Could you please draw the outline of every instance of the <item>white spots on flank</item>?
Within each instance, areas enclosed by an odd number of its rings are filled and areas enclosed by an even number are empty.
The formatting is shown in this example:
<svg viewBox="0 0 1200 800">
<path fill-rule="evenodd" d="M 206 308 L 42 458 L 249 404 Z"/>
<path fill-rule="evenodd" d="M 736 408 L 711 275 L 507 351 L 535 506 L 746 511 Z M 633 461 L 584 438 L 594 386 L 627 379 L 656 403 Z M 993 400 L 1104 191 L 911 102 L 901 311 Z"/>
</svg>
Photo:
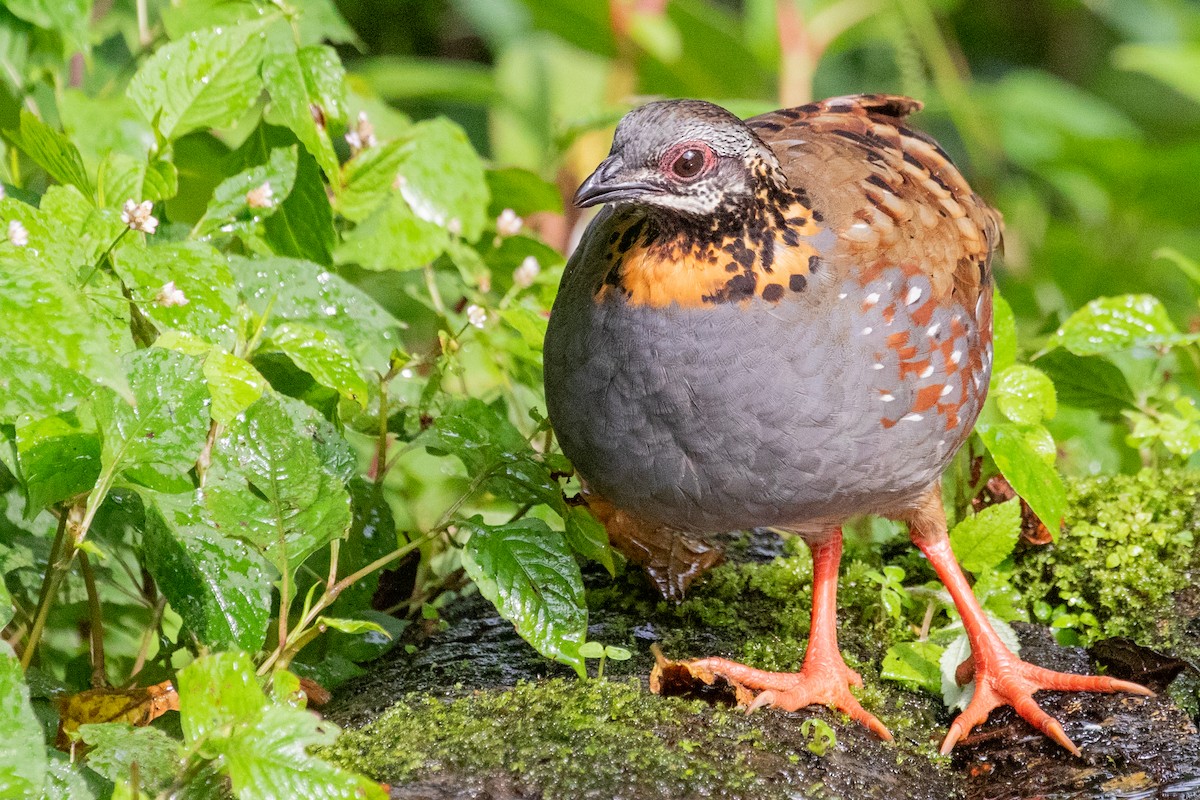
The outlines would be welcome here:
<svg viewBox="0 0 1200 800">
<path fill-rule="evenodd" d="M 956 365 L 959 364 L 962 358 L 962 351 L 958 350 L 954 350 L 951 354 L 949 358 L 950 362 Z"/>
<path fill-rule="evenodd" d="M 880 400 L 883 402 L 891 402 L 895 400 L 895 396 L 889 393 L 885 393 L 880 396 Z"/>
<path fill-rule="evenodd" d="M 911 305 L 917 302 L 921 298 L 923 293 L 921 288 L 914 286 L 909 289 L 904 301 L 906 305 Z"/>
<path fill-rule="evenodd" d="M 921 379 L 930 377 L 933 373 L 934 369 L 931 363 L 918 374 Z"/>
<path fill-rule="evenodd" d="M 912 422 L 920 421 L 924 418 L 922 414 L 909 412 L 911 413 L 906 414 L 900 418 L 900 421 L 914 421 Z"/>
<path fill-rule="evenodd" d="M 926 334 L 931 337 L 935 337 L 940 330 L 940 323 L 935 323 L 927 328 Z"/>
<path fill-rule="evenodd" d="M 864 336 L 868 336 L 873 332 L 873 328 L 869 326 L 862 328 L 861 334 Z"/>
<path fill-rule="evenodd" d="M 879 292 L 873 292 L 868 294 L 864 302 L 864 306 L 867 308 L 874 306 L 880 300 L 881 296 Z"/>
<path fill-rule="evenodd" d="M 945 397 L 952 392 L 954 387 L 950 384 L 945 384 L 940 394 L 941 397 Z"/>
</svg>

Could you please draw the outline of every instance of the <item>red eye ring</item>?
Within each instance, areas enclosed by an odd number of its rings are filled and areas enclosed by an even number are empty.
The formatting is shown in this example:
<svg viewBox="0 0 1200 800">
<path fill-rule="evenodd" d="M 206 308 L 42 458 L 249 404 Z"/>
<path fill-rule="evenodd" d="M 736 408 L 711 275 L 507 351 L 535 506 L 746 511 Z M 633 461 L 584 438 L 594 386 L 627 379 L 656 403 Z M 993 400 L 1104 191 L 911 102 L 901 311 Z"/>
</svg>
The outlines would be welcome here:
<svg viewBox="0 0 1200 800">
<path fill-rule="evenodd" d="M 663 157 L 661 163 L 661 170 L 675 179 L 689 181 L 706 172 L 715 162 L 715 155 L 710 147 L 702 142 L 690 141 L 674 145 Z"/>
</svg>

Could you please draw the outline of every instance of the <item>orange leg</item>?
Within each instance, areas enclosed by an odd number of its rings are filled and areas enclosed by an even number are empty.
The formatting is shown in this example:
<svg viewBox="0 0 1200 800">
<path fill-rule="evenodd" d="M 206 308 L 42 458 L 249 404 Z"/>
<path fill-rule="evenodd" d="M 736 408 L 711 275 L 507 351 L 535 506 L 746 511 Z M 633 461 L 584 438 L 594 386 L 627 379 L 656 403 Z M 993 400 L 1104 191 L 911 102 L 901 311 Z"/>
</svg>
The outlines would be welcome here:
<svg viewBox="0 0 1200 800">
<path fill-rule="evenodd" d="M 1061 724 L 1038 706 L 1032 695 L 1039 690 L 1113 692 L 1122 691 L 1142 695 L 1154 695 L 1151 691 L 1137 684 L 1104 676 L 1089 676 L 1056 672 L 1023 661 L 1006 647 L 988 620 L 967 579 L 952 553 L 939 493 L 935 491 L 928 496 L 925 505 L 909 520 L 912 541 L 926 556 L 954 600 L 970 642 L 974 665 L 975 692 L 966 709 L 956 718 L 942 744 L 940 753 L 948 754 L 959 740 L 977 725 L 985 721 L 992 709 L 1009 704 L 1025 720 L 1075 755 L 1080 755 L 1080 751 L 1065 733 Z"/>
<path fill-rule="evenodd" d="M 846 665 L 839 652 L 836 633 L 836 595 L 838 571 L 842 547 L 841 529 L 836 529 L 825 539 L 811 545 L 814 577 L 810 638 L 802 667 L 798 673 L 777 673 L 760 670 L 722 658 L 706 658 L 691 662 L 694 666 L 760 692 L 751 704 L 749 710 L 767 706 L 793 711 L 806 706 L 822 704 L 841 710 L 885 740 L 892 738 L 885 726 L 875 717 L 865 710 L 849 690 L 849 685 L 862 686 L 861 676 Z"/>
</svg>

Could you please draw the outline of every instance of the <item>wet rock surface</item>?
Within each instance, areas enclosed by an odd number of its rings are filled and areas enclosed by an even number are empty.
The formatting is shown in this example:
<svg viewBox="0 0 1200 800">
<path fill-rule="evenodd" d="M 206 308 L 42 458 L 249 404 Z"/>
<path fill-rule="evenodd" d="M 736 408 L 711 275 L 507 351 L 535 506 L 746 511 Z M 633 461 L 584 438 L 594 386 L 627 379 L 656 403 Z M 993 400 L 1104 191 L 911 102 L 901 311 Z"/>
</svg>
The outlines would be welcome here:
<svg viewBox="0 0 1200 800">
<path fill-rule="evenodd" d="M 855 630 L 855 615 L 844 610 L 843 652 L 867 682 L 863 703 L 889 726 L 897 740 L 886 744 L 838 714 L 824 709 L 746 714 L 719 705 L 650 695 L 646 687 L 655 642 L 676 658 L 715 654 L 740 656 L 746 638 L 770 641 L 781 629 L 777 616 L 807 614 L 808 597 L 801 594 L 784 603 L 749 592 L 744 606 L 697 611 L 660 602 L 637 574 L 615 580 L 589 575 L 590 638 L 632 649 L 632 660 L 606 665 L 606 681 L 578 681 L 567 668 L 550 663 L 533 652 L 481 597 L 466 598 L 448 613 L 444 627 L 417 640 L 415 654 L 398 648 L 363 677 L 341 688 L 325 714 L 350 731 L 335 748 L 334 757 L 392 786 L 392 797 L 413 800 L 506 800 L 510 798 L 750 799 L 795 798 L 889 798 L 947 800 L 1200 798 L 1200 739 L 1192 717 L 1164 694 L 1151 698 L 1111 695 L 1040 693 L 1038 703 L 1061 721 L 1085 755 L 1076 759 L 1033 730 L 1008 708 L 997 711 L 946 759 L 936 748 L 952 717 L 937 698 L 880 680 L 877 670 L 885 644 Z M 1095 665 L 1084 648 L 1060 648 L 1045 627 L 1017 624 L 1024 659 L 1062 671 L 1095 672 Z M 733 550 L 734 561 L 766 562 L 783 549 L 773 536 L 758 534 Z M 783 636 L 777 651 L 762 654 L 768 668 L 796 667 L 803 650 Z M 802 727 L 808 719 L 822 720 L 836 732 L 836 743 L 820 755 L 809 749 L 815 737 Z M 720 593 L 701 584 L 698 602 Z M 777 561 L 779 571 L 791 568 L 787 557 Z M 711 624 L 731 613 L 743 618 Z"/>
</svg>

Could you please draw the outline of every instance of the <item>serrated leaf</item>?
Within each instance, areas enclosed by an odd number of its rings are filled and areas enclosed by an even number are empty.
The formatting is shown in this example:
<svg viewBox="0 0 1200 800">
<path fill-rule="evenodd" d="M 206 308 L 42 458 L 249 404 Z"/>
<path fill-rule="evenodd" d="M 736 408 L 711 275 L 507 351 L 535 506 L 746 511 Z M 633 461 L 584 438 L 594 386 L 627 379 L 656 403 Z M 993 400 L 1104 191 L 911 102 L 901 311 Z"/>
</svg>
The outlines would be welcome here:
<svg viewBox="0 0 1200 800">
<path fill-rule="evenodd" d="M 940 661 L 943 651 L 941 646 L 929 641 L 896 643 L 887 650 L 881 668 L 880 677 L 886 680 L 892 680 L 914 688 L 922 689 L 936 695 L 941 693 L 941 676 Z"/>
<path fill-rule="evenodd" d="M 120 321 L 97 311 L 87 298 L 61 275 L 42 266 L 37 259 L 24 252 L 0 255 L 0 354 L 14 347 L 15 353 L 0 357 L 27 363 L 36 368 L 45 368 L 48 380 L 59 374 L 59 368 L 65 367 L 129 396 L 129 388 L 119 358 L 119 347 L 132 344 L 127 331 L 117 332 Z M 31 385 L 27 397 L 31 399 L 43 393 Z M 60 385 L 69 392 L 71 381 L 63 380 Z M 19 377 L 22 373 L 7 373 Z"/>
<path fill-rule="evenodd" d="M 157 202 L 174 197 L 178 191 L 178 171 L 172 162 L 159 159 L 148 160 L 113 151 L 103 161 L 100 168 L 99 182 L 101 191 L 101 205 L 118 209 L 128 200 Z"/>
<path fill-rule="evenodd" d="M 235 328 L 238 297 L 233 278 L 224 256 L 207 243 L 187 241 L 130 250 L 116 262 L 116 271 L 134 292 L 140 310 L 161 331 L 179 331 L 228 348 L 236 342 L 237 332 Z M 170 282 L 188 301 L 180 306 L 164 300 L 162 290 Z"/>
<path fill-rule="evenodd" d="M 474 520 L 460 526 L 472 533 L 463 552 L 463 565 L 468 575 L 504 618 L 512 622 L 521 636 L 542 654 L 572 667 L 583 678 L 585 667 L 577 649 L 585 642 L 587 627 L 587 610 L 584 602 L 582 576 L 562 536 L 537 519 L 526 519 L 500 526 L 486 526 Z"/>
<path fill-rule="evenodd" d="M 433 451 L 446 453 L 459 458 L 473 477 L 486 472 L 491 476 L 482 484 L 483 488 L 518 503 L 546 503 L 565 517 L 567 513 L 559 485 L 551 476 L 548 468 L 536 455 L 525 438 L 510 422 L 480 400 L 473 398 L 452 403 L 415 441 Z"/>
<path fill-rule="evenodd" d="M 118 472 L 148 465 L 160 465 L 169 470 L 184 472 L 193 465 L 204 444 L 209 424 L 207 409 L 208 399 L 198 359 L 170 350 L 152 348 L 134 353 L 128 358 L 130 383 L 136 402 L 132 406 L 109 392 L 96 397 L 94 409 L 102 439 L 101 460 L 105 472 Z"/>
<path fill-rule="evenodd" d="M 1020 535 L 1021 525 L 1020 501 L 1014 499 L 1003 503 L 990 506 L 958 523 L 950 533 L 951 544 L 956 559 L 963 568 L 974 573 L 984 572 L 997 566 L 1006 559 L 1015 547 Z"/>
<path fill-rule="evenodd" d="M 332 210 L 316 161 L 306 150 L 298 154 L 296 180 L 292 191 L 280 205 L 275 213 L 264 221 L 265 236 L 273 251 L 278 255 L 309 259 L 327 266 L 333 263 L 332 251 L 336 240 Z"/>
<path fill-rule="evenodd" d="M 1079 356 L 1101 355 L 1123 351 L 1136 347 L 1167 347 L 1200 341 L 1200 335 L 1179 333 L 1160 300 L 1150 295 L 1123 295 L 1093 300 L 1069 317 L 1050 340 L 1049 345 L 1062 347 Z"/>
<path fill-rule="evenodd" d="M 1054 537 L 1066 511 L 1067 501 L 1065 486 L 1055 468 L 1045 462 L 1027 441 L 1019 426 L 1007 423 L 978 424 L 976 430 L 1001 472 L 1020 497 L 1024 499 Z"/>
<path fill-rule="evenodd" d="M 397 193 L 416 219 L 445 230 L 456 230 L 470 242 L 479 237 L 486 221 L 489 192 L 481 160 L 470 144 L 461 128 L 442 118 L 414 124 L 403 139 L 365 150 L 345 165 L 345 190 L 339 200 L 339 212 L 357 223 L 365 220 Z"/>
<path fill-rule="evenodd" d="M 202 644 L 214 649 L 239 648 L 255 652 L 262 647 L 271 615 L 271 593 L 272 571 L 262 557 L 247 544 L 216 529 L 202 514 L 201 497 L 195 494 L 170 495 L 144 490 L 141 494 L 145 504 L 145 527 L 142 545 L 143 563 L 190 633 Z"/>
<path fill-rule="evenodd" d="M 47 769 L 46 751 L 41 728 L 30 704 L 30 697 L 21 666 L 8 644 L 0 640 L 0 797 L 33 800 L 40 797 Z"/>
<path fill-rule="evenodd" d="M 266 380 L 249 362 L 223 350 L 214 348 L 205 359 L 203 371 L 212 400 L 211 417 L 221 425 L 230 425 L 238 414 L 242 413 L 261 397 L 268 385 Z"/>
<path fill-rule="evenodd" d="M 607 532 L 603 524 L 598 521 L 583 507 L 573 506 L 568 509 L 568 513 L 564 518 L 566 540 L 573 551 L 604 566 L 610 575 L 615 575 L 616 570 Z"/>
<path fill-rule="evenodd" d="M 66 135 L 55 130 L 25 108 L 20 111 L 19 130 L 8 134 L 22 151 L 59 183 L 73 185 L 89 196 L 93 191 L 79 151 Z"/>
<path fill-rule="evenodd" d="M 312 46 L 293 51 L 269 54 L 263 64 L 263 79 L 271 98 L 270 119 L 288 127 L 315 159 L 333 185 L 340 179 L 340 165 L 327 129 L 329 123 L 342 123 L 346 118 L 345 95 L 345 71 L 335 50 L 325 46 Z M 319 110 L 321 122 L 316 119 L 314 110 Z"/>
<path fill-rule="evenodd" d="M 284 323 L 276 326 L 269 341 L 321 385 L 333 389 L 365 410 L 368 397 L 368 387 L 361 374 L 361 367 L 339 339 L 332 333 L 301 323 Z"/>
<path fill-rule="evenodd" d="M 265 708 L 253 725 L 235 729 L 229 738 L 214 743 L 214 749 L 222 753 L 235 795 L 245 798 L 291 797 L 318 800 L 386 800 L 387 795 L 377 783 L 322 760 L 309 752 L 314 748 L 330 746 L 336 739 L 340 729 L 311 712 L 282 705 Z"/>
<path fill-rule="evenodd" d="M 1116 365 L 1102 357 L 1081 357 L 1073 355 L 1062 349 L 1056 349 L 1037 359 L 1037 366 L 1048 374 L 1053 381 L 1057 398 L 1064 405 L 1093 409 L 1111 415 L 1135 407 L 1135 397 L 1124 375 Z"/>
<path fill-rule="evenodd" d="M 211 127 L 225 127 L 237 121 L 257 100 L 262 89 L 259 68 L 266 40 L 265 31 L 270 22 L 256 21 L 192 32 L 182 39 L 162 46 L 142 64 L 130 83 L 128 93 L 148 120 L 153 121 L 164 138 L 174 140 L 191 131 Z"/>
<path fill-rule="evenodd" d="M 89 746 L 86 763 L 88 767 L 116 784 L 127 782 L 136 763 L 140 789 L 153 793 L 166 788 L 183 768 L 183 755 L 180 743 L 163 731 L 152 727 L 136 727 L 127 723 L 102 723 L 80 725 L 79 732 L 83 742 Z"/>
<path fill-rule="evenodd" d="M 215 190 L 204 216 L 196 225 L 196 233 L 203 236 L 219 230 L 226 233 L 253 230 L 261 220 L 272 215 L 293 190 L 298 166 L 298 155 L 296 146 L 285 148 L 276 148 L 271 151 L 267 163 L 252 167 L 224 180 Z"/>
<path fill-rule="evenodd" d="M 89 490 L 95 483 L 100 471 L 100 440 L 94 432 L 83 430 L 74 414 L 61 414 L 34 420 L 24 419 L 16 426 L 16 441 L 22 479 L 26 489 L 27 513 L 39 511 L 54 503 L 68 499 Z"/>
<path fill-rule="evenodd" d="M 66 367 L 29 347 L 11 342 L 0 336 L 4 346 L 0 346 L 0 423 L 10 424 L 23 415 L 44 416 L 72 408 L 93 389 L 92 383 L 80 373 Z M 4 301 L 0 298 L 0 310 Z"/>
<path fill-rule="evenodd" d="M 343 242 L 334 253 L 335 261 L 340 264 L 356 264 L 366 269 L 404 271 L 422 268 L 444 252 L 449 242 L 449 234 L 444 228 L 433 222 L 419 218 L 402 197 L 393 194 L 369 217 L 344 236 Z"/>
<path fill-rule="evenodd" d="M 400 336 L 401 323 L 370 296 L 340 276 L 312 262 L 282 258 L 250 259 L 235 257 L 229 262 L 241 293 L 248 305 L 258 314 L 271 313 L 264 333 L 270 337 L 275 324 L 289 321 L 305 324 L 338 333 L 355 356 L 366 366 L 385 373 L 390 353 L 403 345 Z"/>
<path fill-rule="evenodd" d="M 203 495 L 210 516 L 224 534 L 242 538 L 256 546 L 279 570 L 294 569 L 317 549 L 346 533 L 351 523 L 350 500 L 345 484 L 346 461 L 353 465 L 353 457 L 336 449 L 348 447 L 337 433 L 307 405 L 269 392 L 248 409 L 217 442 Z"/>
<path fill-rule="evenodd" d="M 239 723 L 253 722 L 260 717 L 269 702 L 260 687 L 252 662 L 244 652 L 226 652 L 201 656 L 178 672 L 177 680 L 180 708 L 180 719 L 185 741 L 190 744 L 228 735 L 231 729 Z"/>
<path fill-rule="evenodd" d="M 1022 364 L 1013 364 L 994 376 L 989 395 L 994 397 L 1001 412 L 1012 422 L 1023 425 L 1036 425 L 1047 419 L 1053 418 L 1057 411 L 1057 402 L 1054 384 L 1048 376 L 1037 368 Z"/>
</svg>

